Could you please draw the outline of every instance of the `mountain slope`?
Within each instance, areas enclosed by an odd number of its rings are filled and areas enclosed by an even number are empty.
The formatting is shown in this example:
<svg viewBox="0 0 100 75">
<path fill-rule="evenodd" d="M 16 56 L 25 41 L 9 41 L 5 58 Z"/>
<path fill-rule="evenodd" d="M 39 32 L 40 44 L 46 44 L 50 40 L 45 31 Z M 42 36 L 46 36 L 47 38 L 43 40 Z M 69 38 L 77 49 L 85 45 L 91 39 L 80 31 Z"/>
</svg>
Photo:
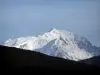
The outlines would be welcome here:
<svg viewBox="0 0 100 75">
<path fill-rule="evenodd" d="M 88 64 L 96 65 L 100 67 L 100 56 L 96 56 L 94 57 L 80 61 L 80 62 Z"/>
<path fill-rule="evenodd" d="M 18 38 L 10 40 L 8 40 L 3 44 L 6 46 L 20 48 L 25 50 L 26 49 L 39 52 L 52 56 L 60 57 L 66 59 L 74 60 L 77 61 L 86 59 L 96 56 L 100 55 L 100 49 L 96 47 L 92 46 L 92 44 L 84 37 L 82 37 L 70 32 L 62 30 L 58 30 L 54 28 L 48 32 L 43 34 L 44 35 L 39 35 L 35 37 L 36 36 L 32 36 L 26 37 Z"/>
<path fill-rule="evenodd" d="M 24 73 L 29 71 L 30 73 L 30 71 L 34 73 L 36 71 L 43 70 L 43 68 L 45 73 L 47 69 L 49 72 L 50 70 L 54 71 L 56 70 L 60 71 L 75 70 L 91 70 L 100 69 L 99 67 L 92 65 L 90 65 L 82 63 L 69 60 L 67 60 L 60 58 L 49 56 L 38 52 L 26 50 L 16 48 L 3 46 L 0 46 L 0 53 L 3 55 L 0 57 L 4 59 L 2 60 L 1 58 L 1 64 L 0 65 L 1 71 L 6 72 L 24 72 Z"/>
</svg>

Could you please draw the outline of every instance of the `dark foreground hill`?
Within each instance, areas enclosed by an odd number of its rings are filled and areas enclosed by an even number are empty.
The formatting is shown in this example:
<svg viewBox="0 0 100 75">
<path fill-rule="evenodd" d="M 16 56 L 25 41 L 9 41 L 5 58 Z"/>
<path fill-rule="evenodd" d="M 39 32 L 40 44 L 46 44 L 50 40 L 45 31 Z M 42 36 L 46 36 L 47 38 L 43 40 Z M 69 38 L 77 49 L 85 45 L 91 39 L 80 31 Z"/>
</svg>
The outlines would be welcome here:
<svg viewBox="0 0 100 75">
<path fill-rule="evenodd" d="M 100 56 L 95 56 L 95 57 L 88 59 L 80 61 L 81 62 L 83 62 L 87 64 L 95 65 L 100 67 Z"/>
<path fill-rule="evenodd" d="M 95 70 L 100 69 L 99 67 L 91 65 L 89 65 L 77 62 L 69 60 L 67 60 L 60 58 L 48 56 L 37 52 L 26 50 L 19 49 L 11 47 L 0 46 L 0 55 L 3 55 L 1 56 L 2 60 L 1 58 L 1 62 L 0 66 L 4 66 L 2 67 L 0 67 L 3 71 L 8 72 L 32 72 L 41 70 L 46 71 L 44 70 L 53 71 L 61 71 L 76 70 Z"/>
</svg>

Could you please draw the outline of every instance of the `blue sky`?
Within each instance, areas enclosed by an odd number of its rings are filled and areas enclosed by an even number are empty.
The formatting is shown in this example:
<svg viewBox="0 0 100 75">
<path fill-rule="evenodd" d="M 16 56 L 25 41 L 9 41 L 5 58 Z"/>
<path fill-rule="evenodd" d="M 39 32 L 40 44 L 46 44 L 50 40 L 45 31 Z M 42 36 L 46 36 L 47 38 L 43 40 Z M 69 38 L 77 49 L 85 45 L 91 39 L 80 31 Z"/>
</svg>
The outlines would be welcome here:
<svg viewBox="0 0 100 75">
<path fill-rule="evenodd" d="M 84 36 L 94 45 L 100 46 L 100 21 L 99 23 L 100 15 L 100 8 L 99 10 L 100 5 L 100 1 L 98 0 L 0 0 L 0 35 L 0 42 L 1 42 L 10 38 L 14 38 L 26 36 L 32 36 L 40 34 L 46 32 L 52 28 L 62 29 L 65 30 L 73 32 L 80 35 Z"/>
</svg>

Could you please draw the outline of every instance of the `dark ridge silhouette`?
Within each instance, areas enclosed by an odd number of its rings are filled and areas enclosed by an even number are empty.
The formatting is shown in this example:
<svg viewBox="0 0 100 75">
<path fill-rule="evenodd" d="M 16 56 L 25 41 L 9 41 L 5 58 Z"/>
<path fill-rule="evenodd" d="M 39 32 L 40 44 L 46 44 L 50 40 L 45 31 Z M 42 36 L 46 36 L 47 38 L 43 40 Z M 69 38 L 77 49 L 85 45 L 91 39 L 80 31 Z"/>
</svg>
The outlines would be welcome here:
<svg viewBox="0 0 100 75">
<path fill-rule="evenodd" d="M 100 67 L 100 56 L 97 56 L 93 57 L 89 59 L 86 59 L 79 62 L 82 62 L 88 64 L 95 65 Z"/>
<path fill-rule="evenodd" d="M 2 60 L 0 66 L 0 68 L 6 72 L 33 72 L 41 70 L 46 71 L 44 70 L 49 71 L 67 71 L 72 70 L 70 71 L 77 70 L 95 70 L 100 69 L 99 67 L 91 65 L 89 65 L 82 63 L 73 61 L 60 58 L 49 56 L 46 55 L 38 52 L 26 50 L 16 48 L 3 46 L 0 46 L 0 52 L 2 56 L 1 55 Z M 1 67 L 2 66 L 4 67 Z"/>
</svg>

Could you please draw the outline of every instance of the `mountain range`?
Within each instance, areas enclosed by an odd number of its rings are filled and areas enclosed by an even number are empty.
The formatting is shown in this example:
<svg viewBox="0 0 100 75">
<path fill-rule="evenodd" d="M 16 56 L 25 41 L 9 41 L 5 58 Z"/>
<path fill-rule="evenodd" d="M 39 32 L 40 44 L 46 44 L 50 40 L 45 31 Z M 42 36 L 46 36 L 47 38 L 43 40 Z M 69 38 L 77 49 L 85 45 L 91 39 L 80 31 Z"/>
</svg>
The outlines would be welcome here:
<svg viewBox="0 0 100 75">
<path fill-rule="evenodd" d="M 68 31 L 63 30 L 59 30 L 55 28 L 52 28 L 52 29 L 45 33 L 37 35 L 38 36 L 30 36 L 17 38 L 13 39 L 8 39 L 10 40 L 5 41 L 3 45 L 6 46 L 19 48 L 25 50 L 29 50 L 39 52 L 50 56 L 62 58 L 71 60 L 78 61 L 85 60 L 93 57 L 98 56 L 100 55 L 100 48 L 92 45 L 90 41 L 84 37 Z"/>
</svg>

